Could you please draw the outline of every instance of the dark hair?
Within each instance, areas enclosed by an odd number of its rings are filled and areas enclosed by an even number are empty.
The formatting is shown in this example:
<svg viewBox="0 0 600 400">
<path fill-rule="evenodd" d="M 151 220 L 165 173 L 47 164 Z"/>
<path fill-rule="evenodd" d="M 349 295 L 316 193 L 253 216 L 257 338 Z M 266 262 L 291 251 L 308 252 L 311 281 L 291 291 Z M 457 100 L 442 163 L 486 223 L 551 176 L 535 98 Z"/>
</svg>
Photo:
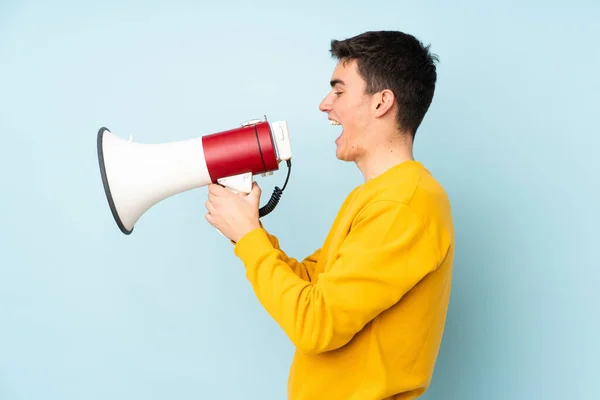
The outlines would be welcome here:
<svg viewBox="0 0 600 400">
<path fill-rule="evenodd" d="M 429 45 L 425 46 L 413 36 L 402 32 L 394 31 L 369 31 L 344 40 L 332 40 L 330 52 L 332 56 L 342 61 L 356 60 L 359 73 L 366 82 L 366 94 L 372 94 L 385 89 L 390 89 L 394 94 L 397 100 L 397 121 L 400 128 L 407 131 L 414 137 L 430 105 L 433 98 L 437 76 L 435 63 L 438 59 L 437 55 L 429 53 Z"/>
</svg>

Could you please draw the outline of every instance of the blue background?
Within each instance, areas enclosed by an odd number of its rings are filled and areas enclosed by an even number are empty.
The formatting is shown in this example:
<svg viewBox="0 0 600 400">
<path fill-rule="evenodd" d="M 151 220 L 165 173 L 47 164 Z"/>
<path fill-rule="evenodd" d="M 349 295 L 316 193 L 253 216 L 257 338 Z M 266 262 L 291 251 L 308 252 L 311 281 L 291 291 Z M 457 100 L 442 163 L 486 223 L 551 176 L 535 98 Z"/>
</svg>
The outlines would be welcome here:
<svg viewBox="0 0 600 400">
<path fill-rule="evenodd" d="M 229 244 L 204 219 L 205 187 L 167 199 L 142 216 L 132 236 L 122 236 L 111 217 L 103 191 L 96 156 L 96 132 L 101 125 L 138 142 L 165 143 L 236 127 L 243 121 L 267 115 L 270 120 L 288 120 L 291 131 L 294 160 L 291 181 L 277 210 L 263 221 L 291 255 L 301 258 L 319 247 L 345 195 L 362 180 L 354 165 L 336 161 L 334 139 L 339 133 L 318 110 L 335 63 L 328 53 L 330 39 L 348 37 L 366 30 L 397 29 L 415 34 L 440 56 L 439 81 L 434 102 L 418 134 L 415 152 L 447 189 L 453 205 L 457 234 L 456 272 L 446 330 L 431 389 L 423 399 L 600 399 L 598 384 L 600 277 L 597 259 L 600 215 L 599 176 L 600 4 L 593 1 L 484 4 L 480 2 L 337 1 L 292 3 L 276 2 L 128 2 L 3 1 L 0 10 L 1 253 L 0 270 L 0 400 L 143 399 L 284 399 L 293 347 L 258 303 Z M 257 179 L 263 189 L 263 201 L 285 178 L 285 168 L 270 177 Z"/>
</svg>

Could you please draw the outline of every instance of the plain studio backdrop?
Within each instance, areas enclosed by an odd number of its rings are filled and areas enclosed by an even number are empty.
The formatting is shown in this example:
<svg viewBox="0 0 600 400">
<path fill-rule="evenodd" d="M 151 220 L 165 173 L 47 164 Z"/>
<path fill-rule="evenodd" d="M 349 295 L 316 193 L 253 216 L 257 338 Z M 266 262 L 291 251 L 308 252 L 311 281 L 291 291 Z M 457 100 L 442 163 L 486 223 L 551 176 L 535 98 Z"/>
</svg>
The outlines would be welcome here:
<svg viewBox="0 0 600 400">
<path fill-rule="evenodd" d="M 206 187 L 161 201 L 141 218 L 131 236 L 122 235 L 112 218 L 102 187 L 96 152 L 96 132 L 104 125 L 123 138 L 146 143 L 166 143 L 229 129 L 255 117 L 289 121 L 294 159 L 291 180 L 280 204 L 263 222 L 291 256 L 302 258 L 320 246 L 345 195 L 362 180 L 354 165 L 336 161 L 334 139 L 340 133 L 318 109 L 335 63 L 328 53 L 330 40 L 345 38 L 367 30 L 396 29 L 414 34 L 440 56 L 438 85 L 434 101 L 416 137 L 416 155 L 446 187 L 452 202 L 457 234 L 454 284 L 444 338 L 431 388 L 423 399 L 599 399 L 600 274 L 597 260 L 600 216 L 599 176 L 600 6 L 597 1 L 545 2 L 409 2 L 405 1 L 255 2 L 42 2 L 5 0 L 0 7 L 1 256 L 0 267 L 0 400 L 241 399 L 284 399 L 293 346 L 257 301 L 231 245 L 204 220 Z M 284 184 L 285 165 L 271 177 L 257 177 L 265 204 L 275 185 Z"/>
</svg>

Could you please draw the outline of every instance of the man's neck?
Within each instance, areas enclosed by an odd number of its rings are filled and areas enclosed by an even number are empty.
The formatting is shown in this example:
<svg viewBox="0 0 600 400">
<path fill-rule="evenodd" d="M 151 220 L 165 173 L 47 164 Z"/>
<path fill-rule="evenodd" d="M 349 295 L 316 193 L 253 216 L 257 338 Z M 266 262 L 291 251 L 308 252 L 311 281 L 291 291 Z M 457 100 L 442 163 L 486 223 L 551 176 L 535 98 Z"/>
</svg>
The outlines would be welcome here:
<svg viewBox="0 0 600 400">
<path fill-rule="evenodd" d="M 412 142 L 397 140 L 399 141 L 378 146 L 373 149 L 363 158 L 355 162 L 363 176 L 365 182 L 366 182 L 380 175 L 396 165 L 406 161 L 414 160 L 412 148 Z"/>
</svg>

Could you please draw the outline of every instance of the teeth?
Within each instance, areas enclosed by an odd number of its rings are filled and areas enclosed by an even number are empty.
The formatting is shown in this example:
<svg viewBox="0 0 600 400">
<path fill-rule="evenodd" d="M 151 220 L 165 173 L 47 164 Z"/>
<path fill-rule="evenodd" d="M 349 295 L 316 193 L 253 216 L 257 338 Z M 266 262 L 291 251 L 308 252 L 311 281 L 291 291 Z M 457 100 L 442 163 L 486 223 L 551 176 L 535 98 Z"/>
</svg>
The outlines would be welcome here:
<svg viewBox="0 0 600 400">
<path fill-rule="evenodd" d="M 332 125 L 340 125 L 340 123 L 336 121 L 332 120 L 329 120 L 331 126 Z"/>
</svg>

